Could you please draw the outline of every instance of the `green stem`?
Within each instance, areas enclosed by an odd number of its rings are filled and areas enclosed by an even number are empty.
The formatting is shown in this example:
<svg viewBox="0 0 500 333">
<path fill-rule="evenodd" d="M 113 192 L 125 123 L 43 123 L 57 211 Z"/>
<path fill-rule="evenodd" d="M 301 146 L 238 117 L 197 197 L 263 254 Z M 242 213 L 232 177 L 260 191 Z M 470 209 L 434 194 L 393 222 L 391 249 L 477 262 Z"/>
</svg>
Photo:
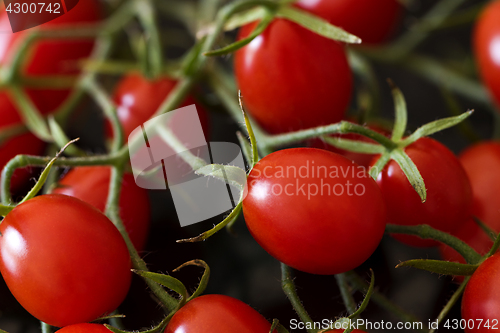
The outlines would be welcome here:
<svg viewBox="0 0 500 333">
<path fill-rule="evenodd" d="M 391 58 L 400 58 L 408 54 L 427 38 L 430 32 L 441 25 L 453 12 L 457 8 L 466 0 L 443 0 L 436 2 L 435 6 L 416 24 L 404 35 L 391 45 L 389 48 L 391 52 L 389 52 Z"/>
<path fill-rule="evenodd" d="M 386 232 L 391 233 L 411 235 L 418 236 L 423 239 L 432 239 L 448 245 L 454 249 L 470 264 L 478 264 L 482 259 L 480 255 L 477 252 L 464 242 L 457 238 L 447 233 L 435 229 L 425 224 L 414 226 L 405 226 L 389 224 L 386 227 Z"/>
<path fill-rule="evenodd" d="M 341 295 L 347 310 L 350 314 L 352 314 L 356 312 L 356 303 L 352 295 L 352 291 L 347 281 L 346 274 L 342 273 L 343 274 L 339 274 L 335 275 L 336 281 L 341 293 Z"/>
<path fill-rule="evenodd" d="M 103 89 L 93 78 L 89 77 L 81 82 L 82 84 L 87 90 L 104 112 L 105 115 L 110 122 L 112 127 L 113 133 L 113 141 L 111 151 L 112 153 L 116 152 L 123 146 L 124 140 L 124 135 L 123 128 L 117 114 L 115 105 L 111 99 L 106 93 Z"/>
<path fill-rule="evenodd" d="M 27 155 L 17 155 L 6 164 L 2 171 L 1 177 L 1 194 L 2 204 L 7 205 L 13 203 L 12 197 L 10 191 L 11 178 L 14 172 L 18 168 L 23 168 L 29 166 L 35 166 L 44 167 L 51 161 L 52 157 L 43 157 Z M 113 154 L 109 155 L 105 155 L 85 157 L 66 158 L 62 157 L 58 159 L 54 162 L 54 166 L 65 167 L 87 166 L 102 165 L 115 165 L 121 163 L 123 160 L 124 156 L 119 154 Z"/>
<path fill-rule="evenodd" d="M 413 315 L 408 313 L 392 302 L 384 295 L 374 289 L 371 299 L 381 307 L 394 315 L 404 322 L 408 322 L 412 323 L 421 322 L 421 320 Z M 367 283 L 361 278 L 353 271 L 345 273 L 354 288 L 355 288 L 359 291 L 364 292 L 369 289 L 369 284 Z"/>
<path fill-rule="evenodd" d="M 151 0 L 136 0 L 137 15 L 143 27 L 147 34 L 148 42 L 148 49 L 149 61 L 152 71 L 153 77 L 156 78 L 160 76 L 163 68 L 163 57 L 162 46 L 155 15 L 155 10 Z"/>
<path fill-rule="evenodd" d="M 456 303 L 460 298 L 465 289 L 466 286 L 470 278 L 471 277 L 466 277 L 459 287 L 455 292 L 437 317 L 438 325 L 439 327 L 439 324 L 448 314 Z M 434 333 L 437 329 L 429 329 L 429 333 Z"/>
<path fill-rule="evenodd" d="M 119 202 L 121 186 L 124 170 L 124 163 L 120 163 L 120 165 L 114 166 L 112 170 L 109 189 L 108 199 L 106 205 L 106 214 L 115 225 L 122 235 L 127 245 L 131 258 L 133 268 L 137 270 L 148 271 L 147 265 L 140 256 L 132 243 L 119 214 Z M 145 278 L 143 279 L 155 295 L 166 308 L 169 312 L 175 309 L 179 302 L 165 291 L 160 285 L 149 279 Z"/>
<path fill-rule="evenodd" d="M 311 323 L 311 327 L 314 327 L 313 322 L 300 300 L 296 291 L 296 288 L 294 284 L 290 269 L 287 265 L 281 263 L 281 272 L 282 276 L 281 280 L 282 288 L 287 297 L 291 303 L 294 309 L 297 313 L 300 319 L 304 324 Z M 308 333 L 317 333 L 317 329 L 307 329 Z"/>
<path fill-rule="evenodd" d="M 42 333 L 53 333 L 54 331 L 53 332 L 53 327 L 41 321 L 40 323 L 41 325 L 41 329 Z"/>
<path fill-rule="evenodd" d="M 400 59 L 394 61 L 387 56 L 389 51 L 384 49 L 363 49 L 362 53 L 370 59 L 384 63 L 395 65 L 408 70 L 418 75 L 440 87 L 445 87 L 450 91 L 461 95 L 465 97 L 478 102 L 486 106 L 491 107 L 492 103 L 491 99 L 485 87 L 478 82 L 468 78 L 446 67 L 438 61 L 426 56 L 415 54 L 410 54 Z"/>
<path fill-rule="evenodd" d="M 500 246 L 500 234 L 498 234 L 492 247 L 488 253 L 487 257 L 491 256 L 491 255 L 495 254 Z"/>
</svg>

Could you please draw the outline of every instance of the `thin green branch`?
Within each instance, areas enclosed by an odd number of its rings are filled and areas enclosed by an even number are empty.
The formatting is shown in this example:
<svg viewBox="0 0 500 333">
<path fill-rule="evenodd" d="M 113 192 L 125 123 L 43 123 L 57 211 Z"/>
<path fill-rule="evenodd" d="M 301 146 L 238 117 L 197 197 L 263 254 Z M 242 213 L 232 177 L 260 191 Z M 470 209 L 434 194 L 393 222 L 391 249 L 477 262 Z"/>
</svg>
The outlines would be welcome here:
<svg viewBox="0 0 500 333">
<path fill-rule="evenodd" d="M 433 228 L 425 224 L 414 226 L 404 226 L 391 224 L 387 224 L 385 232 L 418 236 L 423 239 L 432 239 L 448 245 L 454 249 L 470 264 L 474 265 L 479 263 L 482 259 L 480 255 L 472 248 L 464 242 L 457 238 L 445 232 Z"/>
<path fill-rule="evenodd" d="M 371 299 L 381 307 L 401 320 L 405 322 L 416 323 L 421 322 L 421 320 L 413 315 L 408 313 L 395 304 L 391 301 L 384 295 L 376 290 L 372 293 Z M 367 283 L 353 271 L 345 273 L 350 282 L 353 287 L 362 292 L 366 292 L 369 288 L 369 284 Z M 425 330 L 421 330 L 421 332 L 426 332 Z"/>
<path fill-rule="evenodd" d="M 352 314 L 356 312 L 356 303 L 352 295 L 352 290 L 347 281 L 347 279 L 345 273 L 341 273 L 343 274 L 339 274 L 335 275 L 338 287 L 339 287 L 343 301 L 349 314 Z"/>
<path fill-rule="evenodd" d="M 471 277 L 466 277 L 459 287 L 452 296 L 440 313 L 437 318 L 438 325 L 438 327 L 441 322 L 448 314 L 456 303 L 460 298 L 465 289 L 466 286 L 470 278 Z M 439 328 L 433 328 L 431 329 L 430 329 L 429 333 L 433 333 Z"/>
<path fill-rule="evenodd" d="M 281 281 L 282 289 L 292 305 L 294 309 L 297 313 L 301 321 L 305 324 L 310 323 L 313 328 L 314 327 L 313 322 L 309 315 L 305 309 L 297 294 L 295 285 L 292 278 L 291 273 L 290 267 L 281 262 L 281 275 L 282 273 Z M 318 330 L 311 328 L 307 329 L 308 333 L 317 333 Z"/>
</svg>

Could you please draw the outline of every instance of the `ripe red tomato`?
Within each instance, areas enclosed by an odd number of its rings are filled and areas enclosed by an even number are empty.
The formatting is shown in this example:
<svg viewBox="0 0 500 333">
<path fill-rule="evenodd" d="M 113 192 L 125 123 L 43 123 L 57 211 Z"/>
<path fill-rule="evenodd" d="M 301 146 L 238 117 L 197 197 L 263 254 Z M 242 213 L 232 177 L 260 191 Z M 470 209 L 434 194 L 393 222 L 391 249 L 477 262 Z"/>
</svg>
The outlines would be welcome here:
<svg viewBox="0 0 500 333">
<path fill-rule="evenodd" d="M 92 206 L 76 198 L 57 194 L 38 196 L 17 206 L 5 217 L 0 226 L 0 270 L 7 285 L 14 296 L 22 306 L 36 318 L 56 327 L 91 321 L 116 309 L 126 296 L 131 280 L 131 262 L 125 242 L 116 228 L 107 217 Z"/>
<path fill-rule="evenodd" d="M 376 155 L 372 154 L 367 154 L 357 153 L 340 149 L 326 143 L 320 139 L 313 139 L 308 142 L 310 147 L 315 148 L 324 149 L 341 155 L 353 161 L 359 165 L 365 167 L 369 167 L 371 162 Z M 338 134 L 332 135 L 332 137 L 353 140 L 370 143 L 374 143 L 376 142 L 364 136 L 357 134 L 351 133 L 346 134 Z M 375 124 L 371 124 L 367 127 L 378 132 L 385 135 L 388 135 L 388 131 L 380 126 Z"/>
<path fill-rule="evenodd" d="M 295 4 L 299 7 L 327 20 L 332 24 L 338 26 L 351 33 L 361 38 L 364 44 L 377 44 L 383 42 L 393 31 L 401 15 L 401 4 L 396 0 L 381 0 L 377 1 L 367 0 L 300 0 Z"/>
<path fill-rule="evenodd" d="M 104 213 L 108 194 L 111 171 L 111 167 L 101 166 L 95 166 L 93 167 L 77 167 L 68 172 L 59 182 L 60 186 L 53 191 L 53 193 L 63 194 L 75 197 L 92 205 Z M 137 250 L 141 252 L 144 248 L 148 235 L 150 220 L 150 205 L 147 190 L 141 188 L 136 185 L 132 174 L 125 174 L 122 181 L 122 186 L 119 205 L 120 215 L 131 240 Z"/>
<path fill-rule="evenodd" d="M 336 274 L 350 270 L 360 265 L 373 253 L 380 242 L 385 229 L 386 213 L 385 205 L 379 189 L 364 168 L 340 155 L 319 149 L 309 148 L 297 148 L 277 151 L 263 158 L 252 170 L 248 179 L 248 193 L 243 202 L 243 212 L 248 229 L 256 240 L 267 252 L 280 261 L 296 269 L 313 274 Z"/>
<path fill-rule="evenodd" d="M 23 74 L 29 76 L 58 75 L 73 75 L 79 73 L 79 61 L 89 56 L 94 44 L 93 40 L 78 39 L 74 40 L 64 39 L 46 39 L 33 44 L 28 57 L 22 69 Z M 81 1 L 68 13 L 59 17 L 40 26 L 39 29 L 51 29 L 76 24 L 81 25 L 95 23 L 101 19 L 101 8 L 99 0 Z M 0 15 L 0 29 L 4 32 L 0 36 L 0 65 L 8 66 L 17 51 L 16 47 L 29 35 L 29 30 L 16 33 L 11 33 L 7 12 L 3 11 Z M 66 89 L 25 89 L 34 103 L 43 114 L 49 113 L 56 109 L 65 99 L 70 91 Z M 16 108 L 5 92 L 0 92 L 0 105 L 2 105 L 2 114 L 8 111 L 16 114 Z M 22 122 L 17 115 L 17 122 Z"/>
<path fill-rule="evenodd" d="M 248 305 L 235 298 L 222 295 L 203 295 L 190 301 L 178 311 L 173 316 L 165 330 L 164 333 L 189 333 L 193 332 L 216 333 L 224 332 L 227 333 L 269 333 L 271 325 L 266 319 L 255 310 Z"/>
<path fill-rule="evenodd" d="M 119 82 L 114 92 L 113 99 L 117 106 L 117 114 L 123 127 L 125 138 L 127 138 L 133 130 L 151 118 L 171 91 L 176 86 L 176 81 L 166 77 L 154 80 L 149 80 L 137 73 L 133 73 L 126 76 Z M 207 134 L 208 124 L 208 117 L 206 111 L 191 97 L 187 97 L 182 106 L 186 106 L 196 104 L 199 118 L 206 135 Z M 107 124 L 108 137 L 112 135 L 110 124 Z"/>
<path fill-rule="evenodd" d="M 112 332 L 103 325 L 86 323 L 81 323 L 79 324 L 78 324 L 67 326 L 57 331 L 57 333 L 109 333 Z"/>
<path fill-rule="evenodd" d="M 498 283 L 500 276 L 500 255 L 496 254 L 484 261 L 473 274 L 466 287 L 462 300 L 462 317 L 468 324 L 470 320 L 471 325 L 467 325 L 465 332 L 470 333 L 475 332 L 479 333 L 484 332 L 491 332 L 500 328 L 500 287 Z"/>
<path fill-rule="evenodd" d="M 498 18 L 500 15 L 500 1 L 491 1 L 484 10 L 477 21 L 473 35 L 473 47 L 480 74 L 483 80 L 499 106 L 500 104 L 500 22 Z"/>
<path fill-rule="evenodd" d="M 418 168 L 424 180 L 427 192 L 427 200 L 424 204 L 409 182 L 399 166 L 395 161 L 390 161 L 378 176 L 377 181 L 388 208 L 388 218 L 387 223 L 402 225 L 412 225 L 427 224 L 434 228 L 446 232 L 451 233 L 458 229 L 471 217 L 472 199 L 472 192 L 468 178 L 462 166 L 454 154 L 447 148 L 439 142 L 429 138 L 422 138 L 405 148 L 405 151 Z M 413 246 L 434 246 L 439 244 L 432 240 L 424 240 L 415 236 L 395 235 L 398 240 Z M 373 165 L 378 157 L 372 161 Z"/>
<path fill-rule="evenodd" d="M 459 159 L 463 166 L 470 181 L 473 195 L 473 204 L 472 213 L 484 223 L 496 232 L 500 232 L 500 198 L 497 191 L 500 187 L 500 175 L 497 170 L 500 170 L 500 143 L 493 141 L 486 141 L 474 145 L 464 151 L 460 154 Z M 481 228 L 471 219 L 459 230 L 453 234 L 471 246 L 482 255 L 486 254 L 494 243 L 491 240 Z M 440 249 L 442 255 L 445 260 L 464 263 L 464 259 L 455 251 L 450 247 L 442 245 Z"/>
<path fill-rule="evenodd" d="M 292 22 L 282 19 L 275 19 L 264 32 L 235 54 L 235 75 L 248 111 L 264 129 L 271 133 L 279 133 L 303 129 L 337 122 L 342 119 L 350 100 L 352 89 L 352 76 L 342 44 L 322 37 Z M 249 35 L 257 23 L 253 23 L 242 27 L 238 35 L 240 39 Z"/>
</svg>

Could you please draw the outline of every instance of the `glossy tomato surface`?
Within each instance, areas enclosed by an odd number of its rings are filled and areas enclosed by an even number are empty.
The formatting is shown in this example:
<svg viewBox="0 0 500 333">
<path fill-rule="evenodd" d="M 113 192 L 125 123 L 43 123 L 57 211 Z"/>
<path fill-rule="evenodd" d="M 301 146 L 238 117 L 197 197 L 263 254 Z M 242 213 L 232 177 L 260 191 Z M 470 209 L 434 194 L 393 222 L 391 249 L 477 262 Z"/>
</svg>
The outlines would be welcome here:
<svg viewBox="0 0 500 333">
<path fill-rule="evenodd" d="M 62 75 L 73 75 L 79 73 L 79 61 L 89 56 L 93 48 L 94 43 L 92 39 L 44 39 L 33 44 L 22 68 L 23 75 L 33 76 Z M 42 25 L 37 29 L 55 29 L 77 24 L 81 26 L 98 22 L 102 17 L 100 1 L 96 0 L 81 1 L 68 13 Z M 11 33 L 7 12 L 3 11 L 0 15 L 0 27 L 5 33 L 0 34 L 0 64 L 8 67 L 17 51 L 17 47 L 28 37 L 29 30 L 16 33 Z M 39 110 L 44 114 L 54 111 L 65 99 L 70 91 L 66 89 L 27 89 L 26 91 Z M 2 106 L 0 113 L 9 112 L 17 115 L 16 108 L 7 93 L 0 91 L 0 106 Z M 16 122 L 20 122 L 18 115 Z"/>
<path fill-rule="evenodd" d="M 374 180 L 367 174 L 366 169 L 340 155 L 320 149 L 308 148 L 297 148 L 277 151 L 261 159 L 250 173 L 248 180 L 248 194 L 243 202 L 243 212 L 247 226 L 254 238 L 267 252 L 280 261 L 296 269 L 313 274 L 335 274 L 345 272 L 359 266 L 373 253 L 380 242 L 385 229 L 386 213 L 385 205 L 378 187 Z"/>
<path fill-rule="evenodd" d="M 497 192 L 500 188 L 500 143 L 495 141 L 486 141 L 474 145 L 466 149 L 459 155 L 459 159 L 465 170 L 470 181 L 473 195 L 473 205 L 472 212 L 474 216 L 478 218 L 496 232 L 500 232 L 500 197 Z M 472 219 L 461 228 L 453 234 L 471 246 L 482 255 L 487 253 L 493 244 L 492 240 L 488 236 Z M 455 251 L 451 248 L 442 244 L 439 248 L 444 259 L 450 261 L 464 262 L 463 258 Z"/>
<path fill-rule="evenodd" d="M 150 222 L 150 205 L 147 190 L 141 188 L 136 185 L 132 174 L 126 173 L 123 178 L 119 202 L 120 216 L 132 242 L 138 251 L 143 251 L 147 239 Z M 75 197 L 92 205 L 104 213 L 107 200 L 111 173 L 111 168 L 104 166 L 95 166 L 93 167 L 78 167 L 71 170 L 59 181 L 58 186 L 52 193 L 64 194 Z"/>
<path fill-rule="evenodd" d="M 123 127 L 125 138 L 129 136 L 132 131 L 152 117 L 175 86 L 177 82 L 167 77 L 163 77 L 155 80 L 149 80 L 143 76 L 137 73 L 132 73 L 124 77 L 118 84 L 113 95 L 113 99 L 117 106 L 117 111 L 118 117 Z M 197 103 L 192 97 L 187 97 L 181 106 L 196 105 L 201 124 L 207 137 L 208 125 L 208 116 L 204 108 Z M 108 135 L 111 135 L 111 130 L 108 123 Z"/>
<path fill-rule="evenodd" d="M 483 262 L 473 274 L 466 287 L 462 300 L 462 318 L 467 322 L 472 319 L 475 323 L 465 328 L 465 332 L 475 332 L 480 333 L 497 331 L 500 327 L 500 286 L 498 282 L 500 279 L 500 255 L 496 254 Z"/>
<path fill-rule="evenodd" d="M 165 333 L 195 333 L 199 332 L 210 333 L 269 333 L 271 325 L 262 315 L 248 305 L 235 298 L 222 295 L 204 295 L 196 298 L 190 301 L 174 314 L 164 332 Z"/>
<path fill-rule="evenodd" d="M 340 121 L 343 117 L 350 100 L 352 89 L 352 75 L 345 54 L 344 47 L 341 43 L 327 39 L 284 19 L 275 19 L 264 32 L 247 45 L 235 53 L 235 75 L 243 96 L 244 103 L 253 117 L 270 133 L 280 133 L 324 125 Z M 248 36 L 255 27 L 256 23 L 244 26 L 239 33 L 239 39 Z"/>
<path fill-rule="evenodd" d="M 108 218 L 94 207 L 76 198 L 55 194 L 36 197 L 17 206 L 4 219 L 0 225 L 0 270 L 7 285 L 14 296 L 22 306 L 36 318 L 56 327 L 91 321 L 116 309 L 126 296 L 131 280 L 131 263 L 126 245 L 120 233 Z"/>
<path fill-rule="evenodd" d="M 457 230 L 471 217 L 472 201 L 472 193 L 469 180 L 462 166 L 456 156 L 447 148 L 437 141 L 429 138 L 421 138 L 405 148 L 405 152 L 415 164 L 423 178 L 427 192 L 427 201 L 423 203 L 399 166 L 395 161 L 390 161 L 378 175 L 377 182 L 381 190 L 388 209 L 388 218 L 387 223 L 401 225 L 412 225 L 427 224 L 436 229 L 446 232 L 451 233 Z M 434 246 L 439 244 L 432 240 L 424 240 L 415 236 L 397 235 L 395 237 L 407 244 L 414 246 Z M 371 163 L 375 163 L 377 158 Z"/>
<path fill-rule="evenodd" d="M 361 38 L 364 44 L 375 44 L 383 42 L 393 31 L 399 20 L 402 11 L 402 7 L 398 0 L 380 0 L 376 1 L 370 0 L 298 0 L 295 5 L 327 20 L 332 24 L 342 28 L 347 31 Z"/>
<path fill-rule="evenodd" d="M 67 326 L 57 331 L 57 333 L 110 333 L 111 331 L 107 329 L 104 325 L 96 324 L 85 323 L 81 323 L 79 324 L 78 324 Z"/>
<path fill-rule="evenodd" d="M 491 1 L 486 7 L 478 19 L 474 30 L 473 39 L 473 49 L 481 77 L 499 106 L 500 104 L 500 22 L 498 19 L 500 16 L 500 1 Z"/>
</svg>

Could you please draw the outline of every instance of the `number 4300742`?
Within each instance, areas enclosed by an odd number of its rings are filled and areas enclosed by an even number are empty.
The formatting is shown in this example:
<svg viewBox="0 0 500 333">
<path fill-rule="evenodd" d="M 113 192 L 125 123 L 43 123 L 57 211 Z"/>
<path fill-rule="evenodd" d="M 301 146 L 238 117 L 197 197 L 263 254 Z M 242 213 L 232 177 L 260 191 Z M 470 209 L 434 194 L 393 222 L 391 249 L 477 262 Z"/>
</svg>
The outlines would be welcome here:
<svg viewBox="0 0 500 333">
<path fill-rule="evenodd" d="M 44 12 L 52 13 L 56 14 L 60 14 L 61 7 L 61 3 L 52 3 L 9 3 L 6 9 L 7 13 L 13 13 L 17 14 L 22 13 L 38 13 L 40 14 Z"/>
</svg>

